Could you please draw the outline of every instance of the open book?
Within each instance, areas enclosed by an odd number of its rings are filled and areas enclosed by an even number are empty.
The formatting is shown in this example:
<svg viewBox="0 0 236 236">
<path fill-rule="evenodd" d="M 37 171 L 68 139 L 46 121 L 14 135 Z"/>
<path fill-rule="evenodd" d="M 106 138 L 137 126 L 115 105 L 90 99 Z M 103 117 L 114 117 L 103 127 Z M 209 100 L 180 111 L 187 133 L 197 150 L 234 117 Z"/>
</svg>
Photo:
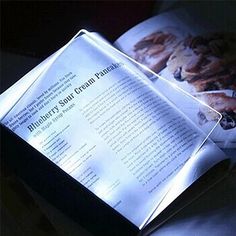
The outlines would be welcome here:
<svg viewBox="0 0 236 236">
<path fill-rule="evenodd" d="M 210 169 L 228 159 L 224 154 L 208 137 L 221 118 L 220 113 L 173 85 L 144 66 L 136 62 L 111 46 L 100 36 L 82 30 L 65 46 L 43 62 L 0 96 L 1 108 L 0 112 L 1 124 L 19 136 L 75 180 L 132 223 L 135 228 L 142 233 L 148 233 L 165 219 L 159 217 L 168 206 Z M 192 111 L 202 109 L 214 117 L 214 122 L 203 128 L 192 118 Z M 161 90 L 156 88 L 147 76 L 161 84 Z M 186 102 L 188 107 L 179 108 L 180 102 Z M 190 200 L 200 194 L 202 190 L 198 191 Z M 166 91 L 170 91 L 173 96 L 166 96 Z"/>
<path fill-rule="evenodd" d="M 211 137 L 221 148 L 236 148 L 236 102 L 235 59 L 236 41 L 235 24 L 225 26 L 222 19 L 215 20 L 211 22 L 200 14 L 193 8 L 173 10 L 151 18 L 134 27 L 120 37 L 115 43 L 118 48 L 132 57 L 139 62 L 145 65 L 160 75 L 209 105 L 221 113 L 223 118 Z M 210 122 L 215 122 L 215 118 L 213 114 L 209 113 L 203 109 L 196 111 L 195 121 L 203 126 L 207 126 Z M 160 88 L 159 81 L 149 75 L 152 81 L 154 86 Z M 162 88 L 164 94 L 169 98 L 169 92 Z M 185 106 L 184 101 L 182 105 Z"/>
</svg>

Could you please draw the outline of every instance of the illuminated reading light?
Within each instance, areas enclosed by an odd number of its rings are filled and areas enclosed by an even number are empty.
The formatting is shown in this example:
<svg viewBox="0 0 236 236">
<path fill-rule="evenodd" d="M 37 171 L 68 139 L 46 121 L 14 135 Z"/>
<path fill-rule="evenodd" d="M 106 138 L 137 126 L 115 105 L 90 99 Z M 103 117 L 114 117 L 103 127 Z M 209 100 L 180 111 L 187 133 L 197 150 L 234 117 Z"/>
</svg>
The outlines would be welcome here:
<svg viewBox="0 0 236 236">
<path fill-rule="evenodd" d="M 24 84 L 14 98 L 12 103 L 7 103 L 8 109 L 4 108 L 2 114 L 3 123 L 14 132 L 19 135 L 63 170 L 112 207 L 116 209 L 141 229 L 149 219 L 175 184 L 174 177 L 188 168 L 184 164 L 194 162 L 197 158 L 197 153 L 219 121 L 201 130 L 175 100 L 170 98 L 166 99 L 163 92 L 154 87 L 152 83 L 144 73 L 147 72 L 154 76 L 166 86 L 167 91 L 176 95 L 180 101 L 184 99 L 188 100 L 188 109 L 198 109 L 200 104 L 220 118 L 219 113 L 183 90 L 175 84 L 156 74 L 145 66 L 139 63 L 111 46 L 95 35 L 82 29 L 70 42 L 50 58 L 36 73 L 33 82 Z M 22 111 L 26 111 L 27 120 L 23 122 L 18 120 Z M 12 91 L 6 93 L 6 98 Z M 18 127 L 13 127 L 15 121 Z M 38 104 L 33 102 L 38 100 Z"/>
</svg>

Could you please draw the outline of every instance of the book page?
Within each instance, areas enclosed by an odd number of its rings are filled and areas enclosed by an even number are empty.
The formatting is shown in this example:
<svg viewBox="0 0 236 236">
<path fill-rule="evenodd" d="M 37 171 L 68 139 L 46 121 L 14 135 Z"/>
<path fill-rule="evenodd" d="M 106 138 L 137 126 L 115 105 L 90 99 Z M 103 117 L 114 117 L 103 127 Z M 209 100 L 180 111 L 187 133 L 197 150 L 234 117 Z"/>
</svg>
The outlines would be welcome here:
<svg viewBox="0 0 236 236">
<path fill-rule="evenodd" d="M 127 61 L 106 52 L 85 35 L 77 38 L 63 51 L 49 68 L 45 70 L 24 94 L 14 107 L 10 109 L 6 116 L 0 122 L 25 140 L 68 174 L 141 229 L 144 224 L 168 190 L 174 177 L 200 145 L 205 136 L 196 129 L 194 125 L 185 118 L 150 87 L 146 80 L 128 66 Z"/>
<path fill-rule="evenodd" d="M 235 24 L 225 25 L 223 20 L 219 17 L 210 22 L 206 16 L 194 8 L 187 8 L 185 9 L 178 9 L 162 13 L 143 22 L 134 27 L 121 36 L 115 43 L 116 47 L 133 58 L 140 63 L 148 67 L 156 73 L 167 80 L 183 89 L 210 106 L 222 114 L 223 118 L 211 137 L 221 148 L 236 148 L 236 105 L 235 59 L 236 41 Z M 154 86 L 172 101 L 176 101 L 182 109 L 187 110 L 192 113 L 193 119 L 198 124 L 204 129 L 211 125 L 216 121 L 215 116 L 203 109 L 198 109 L 194 110 L 186 101 L 177 101 L 177 98 L 163 85 L 162 81 L 150 76 Z M 210 15 L 213 19 L 214 12 Z"/>
<path fill-rule="evenodd" d="M 177 197 L 200 177 L 216 164 L 216 163 L 227 159 L 227 156 L 209 139 L 203 146 L 196 154 L 196 155 L 189 160 L 183 168 L 179 171 L 174 180 L 170 189 L 163 200 L 156 209 L 154 213 L 150 218 L 146 224 L 150 223 L 153 220 L 173 202 Z M 192 196 L 193 199 L 189 199 L 189 202 L 193 201 L 196 198 L 203 194 L 200 190 L 198 195 Z M 213 186 L 211 186 L 207 186 L 207 189 L 203 189 L 204 192 Z M 222 173 L 222 179 L 226 173 Z M 177 212 L 182 209 L 176 209 L 176 213 Z M 215 182 L 211 182 L 214 186 Z M 162 219 L 165 220 L 167 219 Z"/>
</svg>

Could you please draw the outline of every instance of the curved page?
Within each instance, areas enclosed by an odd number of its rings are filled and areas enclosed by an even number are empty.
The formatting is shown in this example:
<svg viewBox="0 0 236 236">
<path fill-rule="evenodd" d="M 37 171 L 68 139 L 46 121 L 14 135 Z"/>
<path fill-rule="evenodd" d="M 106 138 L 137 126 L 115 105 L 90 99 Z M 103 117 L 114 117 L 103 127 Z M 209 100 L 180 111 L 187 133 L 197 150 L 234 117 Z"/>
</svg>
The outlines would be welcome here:
<svg viewBox="0 0 236 236">
<path fill-rule="evenodd" d="M 220 17 L 213 10 L 210 16 L 208 11 L 203 6 L 200 10 L 195 7 L 181 8 L 165 12 L 146 20 L 130 29 L 119 38 L 115 43 L 116 47 L 169 81 L 206 103 L 222 114 L 223 118 L 211 136 L 212 140 L 218 144 L 221 148 L 236 148 L 236 114 L 235 106 L 236 102 L 235 81 L 235 54 L 236 44 L 235 21 L 230 21 L 230 13 L 228 19 Z M 215 115 L 203 109 L 192 111 L 195 115 L 194 119 L 203 129 L 215 122 Z M 169 98 L 169 91 L 165 91 L 165 88 L 159 80 L 150 76 L 154 86 L 161 90 Z M 188 103 L 182 101 L 181 107 L 189 107 Z"/>
</svg>

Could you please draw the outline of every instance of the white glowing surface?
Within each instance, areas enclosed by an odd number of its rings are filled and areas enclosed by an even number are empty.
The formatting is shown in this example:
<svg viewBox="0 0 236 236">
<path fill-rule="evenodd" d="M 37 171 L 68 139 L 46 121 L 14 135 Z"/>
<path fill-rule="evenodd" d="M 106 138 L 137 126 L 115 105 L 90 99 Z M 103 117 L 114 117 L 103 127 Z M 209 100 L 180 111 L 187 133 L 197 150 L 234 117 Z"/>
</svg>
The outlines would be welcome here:
<svg viewBox="0 0 236 236">
<path fill-rule="evenodd" d="M 178 172 L 186 161 L 197 152 L 207 138 L 208 134 L 204 134 L 187 118 L 181 123 L 186 130 L 194 130 L 196 139 L 190 147 L 178 154 L 178 158 L 169 162 L 165 172 L 161 172 L 156 164 L 154 171 L 158 173 L 144 184 L 143 180 L 138 180 L 124 164 L 121 160 L 133 150 L 139 143 L 143 143 L 152 135 L 154 130 L 158 131 L 161 126 L 167 125 L 165 120 L 184 116 L 181 111 L 170 110 L 168 116 L 158 119 L 159 112 L 152 115 L 153 123 L 141 134 L 132 139 L 129 144 L 117 153 L 108 145 L 97 131 L 98 127 L 91 124 L 85 115 L 87 107 L 108 92 L 110 88 L 114 88 L 117 83 L 128 79 L 130 84 L 139 83 L 137 92 L 127 95 L 127 99 L 117 101 L 117 105 L 112 107 L 110 111 L 105 112 L 103 116 L 103 122 L 109 120 L 130 103 L 149 91 L 157 105 L 163 103 L 158 99 L 162 97 L 147 78 L 132 64 L 136 62 L 112 47 L 95 35 L 83 30 L 76 35 L 84 34 L 80 37 L 75 37 L 64 47 L 25 78 L 2 95 L 1 102 L 6 106 L 1 110 L 2 122 L 65 171 L 84 185 L 91 191 L 139 227 L 142 228 L 171 186 L 175 173 L 176 165 Z M 162 159 L 167 162 L 168 157 L 164 155 L 158 156 L 156 147 L 143 163 L 161 163 Z M 105 76 L 99 78 L 101 70 L 115 63 L 121 63 L 121 66 L 114 69 Z M 179 95 L 186 96 L 196 105 L 198 101 L 185 92 L 180 90 Z M 84 85 L 92 78 L 96 78 L 97 73 L 97 79 L 88 88 Z M 174 138 L 176 138 L 175 145 L 183 141 L 177 132 Z M 23 122 L 17 114 L 24 114 L 28 116 Z M 9 98 L 17 88 L 18 93 L 8 102 Z M 163 78 L 154 74 L 164 83 L 169 83 Z M 147 176 L 149 170 L 143 169 L 143 176 Z M 98 126 L 102 124 L 98 117 L 96 121 Z M 163 179 L 160 185 L 156 185 L 159 179 Z M 171 150 L 175 148 L 166 147 L 166 152 Z M 137 161 L 133 168 L 139 169 Z M 149 69 L 139 64 L 143 68 L 152 73 Z M 145 115 L 144 110 L 140 115 Z M 21 112 L 25 108 L 27 112 Z M 170 104 L 167 100 L 165 105 Z M 171 142 L 167 139 L 166 143 Z M 173 128 L 177 127 L 176 123 Z"/>
</svg>

